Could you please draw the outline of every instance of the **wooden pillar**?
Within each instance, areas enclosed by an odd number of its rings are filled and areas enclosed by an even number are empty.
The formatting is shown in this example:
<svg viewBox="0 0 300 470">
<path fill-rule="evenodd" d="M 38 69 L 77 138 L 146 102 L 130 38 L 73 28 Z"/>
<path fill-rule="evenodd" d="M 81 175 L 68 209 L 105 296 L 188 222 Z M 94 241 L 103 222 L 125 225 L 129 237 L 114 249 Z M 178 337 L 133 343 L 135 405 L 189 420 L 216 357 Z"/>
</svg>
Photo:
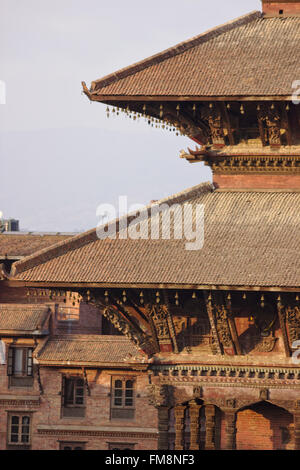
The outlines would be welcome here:
<svg viewBox="0 0 300 470">
<path fill-rule="evenodd" d="M 213 405 L 206 405 L 205 408 L 206 428 L 206 429 L 205 450 L 214 450 L 215 448 L 214 438 L 215 424 L 215 406 Z"/>
<path fill-rule="evenodd" d="M 199 422 L 201 405 L 197 405 L 195 401 L 195 403 L 191 402 L 190 405 L 190 450 L 199 450 L 200 441 L 200 437 L 199 432 L 200 434 L 200 427 L 199 429 L 200 424 Z"/>
<path fill-rule="evenodd" d="M 174 410 L 175 418 L 175 450 L 183 450 L 184 448 L 184 429 L 185 419 L 184 421 L 185 413 L 185 406 L 176 406 Z"/>
<path fill-rule="evenodd" d="M 236 412 L 234 411 L 228 411 L 230 412 L 225 412 L 225 450 L 235 450 L 236 444 Z"/>
<path fill-rule="evenodd" d="M 168 450 L 169 444 L 168 440 L 169 418 L 169 411 L 168 407 L 164 406 L 160 406 L 159 408 L 158 406 L 158 450 Z"/>
<path fill-rule="evenodd" d="M 295 413 L 294 411 L 294 450 L 300 450 L 300 411 L 296 411 Z"/>
</svg>

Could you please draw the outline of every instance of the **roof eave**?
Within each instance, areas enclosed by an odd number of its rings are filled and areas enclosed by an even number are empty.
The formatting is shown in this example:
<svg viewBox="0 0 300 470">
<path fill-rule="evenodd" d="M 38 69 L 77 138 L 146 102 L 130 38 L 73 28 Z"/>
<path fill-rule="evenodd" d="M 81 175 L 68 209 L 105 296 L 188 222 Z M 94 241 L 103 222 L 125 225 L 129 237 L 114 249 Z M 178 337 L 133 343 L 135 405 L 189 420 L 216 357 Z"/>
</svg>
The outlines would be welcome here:
<svg viewBox="0 0 300 470">
<path fill-rule="evenodd" d="M 121 362 L 111 362 L 113 363 L 106 362 L 74 361 L 70 361 L 48 360 L 42 360 L 39 358 L 36 359 L 40 366 L 58 367 L 71 368 L 82 368 L 84 367 L 94 369 L 94 368 L 117 369 L 131 369 L 145 371 L 148 367 L 148 363 L 138 363 L 140 362 L 130 364 L 129 362 L 119 363 Z"/>
<path fill-rule="evenodd" d="M 99 102 L 107 104 L 118 102 L 122 102 L 126 103 L 131 102 L 160 102 L 164 101 L 171 102 L 185 101 L 190 102 L 223 101 L 289 101 L 293 101 L 294 97 L 291 95 L 218 95 L 204 96 L 199 95 L 195 96 L 189 95 L 121 95 L 108 95 L 96 93 L 84 92 L 91 101 Z"/>
<path fill-rule="evenodd" d="M 202 284 L 167 283 L 149 283 L 107 282 L 60 282 L 30 281 L 14 279 L 15 280 L 7 281 L 7 285 L 11 287 L 26 287 L 39 288 L 66 289 L 70 288 L 75 289 L 105 289 L 109 288 L 124 289 L 162 289 L 191 290 L 236 291 L 255 291 L 278 292 L 300 292 L 300 286 L 270 286 L 248 285 L 232 285 Z"/>
</svg>

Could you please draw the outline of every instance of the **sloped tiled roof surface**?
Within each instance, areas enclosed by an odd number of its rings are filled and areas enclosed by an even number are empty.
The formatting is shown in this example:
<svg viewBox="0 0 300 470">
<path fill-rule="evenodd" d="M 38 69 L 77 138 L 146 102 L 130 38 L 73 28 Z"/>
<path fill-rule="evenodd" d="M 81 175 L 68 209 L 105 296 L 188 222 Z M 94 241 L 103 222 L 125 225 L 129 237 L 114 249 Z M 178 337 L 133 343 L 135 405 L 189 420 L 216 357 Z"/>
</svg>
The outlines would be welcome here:
<svg viewBox="0 0 300 470">
<path fill-rule="evenodd" d="M 18 232 L 14 233 L 4 233 L 0 234 L 0 257 L 4 257 L 8 256 L 12 257 L 14 256 L 18 257 L 30 255 L 37 251 L 55 244 L 63 240 L 65 240 L 71 237 L 71 235 L 53 234 L 24 234 Z"/>
<path fill-rule="evenodd" d="M 0 330 L 19 331 L 25 331 L 32 332 L 41 328 L 47 317 L 49 309 L 44 305 L 10 304 L 0 304 Z"/>
<path fill-rule="evenodd" d="M 292 84 L 299 76 L 300 52 L 300 17 L 278 18 L 264 18 L 260 12 L 253 12 L 249 14 L 202 34 L 141 62 L 98 80 L 92 83 L 92 94 L 112 96 L 234 96 L 252 96 L 292 95 Z"/>
<path fill-rule="evenodd" d="M 131 342 L 127 337 L 99 335 L 67 335 L 63 336 L 52 337 L 38 355 L 38 359 L 42 362 L 63 362 L 70 361 L 74 362 L 105 363 L 122 363 L 126 360 L 130 362 L 130 359 L 143 361 L 144 357 Z"/>
<path fill-rule="evenodd" d="M 170 205 L 178 203 L 175 213 L 175 225 L 181 222 L 182 204 L 189 203 L 195 208 L 199 205 L 204 205 L 204 245 L 202 249 L 190 251 L 186 249 L 187 239 L 161 239 L 105 239 L 99 240 L 95 230 L 90 231 L 14 264 L 13 276 L 17 279 L 28 281 L 44 282 L 132 284 L 159 284 L 245 286 L 300 286 L 300 192 L 256 191 L 214 191 L 212 186 L 208 183 L 200 185 L 161 201 Z"/>
</svg>

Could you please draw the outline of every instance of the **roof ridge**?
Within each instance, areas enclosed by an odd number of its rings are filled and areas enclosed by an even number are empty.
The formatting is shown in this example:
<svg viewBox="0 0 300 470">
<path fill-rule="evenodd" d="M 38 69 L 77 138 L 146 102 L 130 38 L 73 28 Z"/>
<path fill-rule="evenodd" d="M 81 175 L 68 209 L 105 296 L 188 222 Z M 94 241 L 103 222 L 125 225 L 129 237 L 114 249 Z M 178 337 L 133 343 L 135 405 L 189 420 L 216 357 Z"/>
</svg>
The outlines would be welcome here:
<svg viewBox="0 0 300 470">
<path fill-rule="evenodd" d="M 12 265 L 11 275 L 8 277 L 11 279 L 21 272 L 23 272 L 56 257 L 62 256 L 67 251 L 72 251 L 99 239 L 97 235 L 97 230 L 101 228 L 107 228 L 107 232 L 109 233 L 109 227 L 114 224 L 118 233 L 122 221 L 126 220 L 131 223 L 130 217 L 136 218 L 136 212 L 133 212 L 121 217 L 108 222 L 99 227 L 94 228 L 86 232 L 74 236 L 68 239 L 36 252 L 32 255 L 23 258 Z M 211 192 L 215 189 L 212 183 L 208 182 L 205 182 L 159 200 L 155 204 L 175 203 L 179 203 L 192 198 L 203 192 Z M 144 207 L 149 217 L 149 212 L 154 205 L 152 202 Z M 65 250 L 67 246 L 70 250 Z"/>
<path fill-rule="evenodd" d="M 110 84 L 136 73 L 158 63 L 182 53 L 202 43 L 206 42 L 215 37 L 227 32 L 236 27 L 241 26 L 262 17 L 262 13 L 256 10 L 227 22 L 216 27 L 214 27 L 200 34 L 182 42 L 163 51 L 117 71 L 91 83 L 91 88 L 90 92 L 96 94 L 98 90 L 104 88 Z"/>
</svg>

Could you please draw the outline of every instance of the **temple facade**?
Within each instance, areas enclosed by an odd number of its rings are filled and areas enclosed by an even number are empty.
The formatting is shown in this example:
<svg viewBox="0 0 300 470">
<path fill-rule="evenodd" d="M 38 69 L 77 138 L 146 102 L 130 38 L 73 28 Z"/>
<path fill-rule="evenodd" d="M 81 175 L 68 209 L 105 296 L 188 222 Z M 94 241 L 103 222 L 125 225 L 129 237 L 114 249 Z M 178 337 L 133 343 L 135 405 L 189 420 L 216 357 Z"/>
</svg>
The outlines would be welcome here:
<svg viewBox="0 0 300 470">
<path fill-rule="evenodd" d="M 2 445 L 15 445 L 11 438 L 17 434 L 22 441 L 21 422 L 32 415 L 32 448 L 81 447 L 103 449 L 115 448 L 125 442 L 126 448 L 175 450 L 283 450 L 300 449 L 300 373 L 298 353 L 300 341 L 300 110 L 297 92 L 299 63 L 300 1 L 263 1 L 262 12 L 253 12 L 202 34 L 141 62 L 93 82 L 89 89 L 83 81 L 83 90 L 89 99 L 105 104 L 107 114 L 127 113 L 133 120 L 144 119 L 152 126 L 189 136 L 193 147 L 180 152 L 180 157 L 190 163 L 203 162 L 212 169 L 214 179 L 149 205 L 137 216 L 131 214 L 97 229 L 69 238 L 14 262 L 10 273 L 2 267 L 1 291 L 34 292 L 41 299 L 46 291 L 47 302 L 64 305 L 70 298 L 83 309 L 76 322 L 48 313 L 31 332 L 30 346 L 15 332 L 1 333 L 7 351 L 3 370 L 3 395 L 20 365 L 18 346 L 23 347 L 23 361 L 30 372 L 35 371 L 35 395 L 44 410 L 35 414 L 23 392 L 22 404 L 15 398 L 17 413 L 1 409 L 2 419 L 9 424 Z M 184 225 L 187 207 L 192 215 L 194 240 L 178 235 Z M 104 335 L 98 318 L 111 324 L 121 335 Z M 168 237 L 164 232 L 165 221 L 170 221 Z M 39 339 L 32 342 L 33 331 L 39 331 Z"/>
</svg>

